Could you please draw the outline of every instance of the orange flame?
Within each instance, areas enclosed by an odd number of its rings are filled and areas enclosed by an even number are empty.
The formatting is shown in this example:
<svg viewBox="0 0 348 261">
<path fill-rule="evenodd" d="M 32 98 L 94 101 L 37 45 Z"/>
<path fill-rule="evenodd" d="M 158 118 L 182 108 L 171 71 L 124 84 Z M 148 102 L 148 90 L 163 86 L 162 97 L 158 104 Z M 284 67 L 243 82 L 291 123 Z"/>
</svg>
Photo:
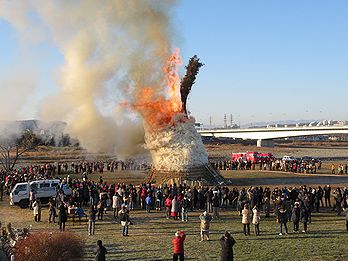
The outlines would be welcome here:
<svg viewBox="0 0 348 261">
<path fill-rule="evenodd" d="M 168 60 L 163 69 L 167 80 L 167 86 L 164 87 L 163 93 L 155 93 L 154 88 L 148 87 L 141 88 L 141 93 L 139 93 L 136 102 L 131 107 L 142 115 L 149 128 L 156 129 L 174 125 L 174 116 L 182 112 L 182 104 L 180 96 L 180 80 L 178 72 L 178 66 L 183 65 L 177 48 L 173 55 Z"/>
</svg>

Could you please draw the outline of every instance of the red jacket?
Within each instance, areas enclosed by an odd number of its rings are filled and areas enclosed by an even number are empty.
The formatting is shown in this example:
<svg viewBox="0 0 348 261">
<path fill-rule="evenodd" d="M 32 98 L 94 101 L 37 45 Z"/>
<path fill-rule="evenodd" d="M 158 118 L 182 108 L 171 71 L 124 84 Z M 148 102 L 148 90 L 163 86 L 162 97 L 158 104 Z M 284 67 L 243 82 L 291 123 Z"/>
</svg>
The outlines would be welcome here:
<svg viewBox="0 0 348 261">
<path fill-rule="evenodd" d="M 172 200 L 168 197 L 165 201 L 165 207 L 171 207 Z"/>
<path fill-rule="evenodd" d="M 172 243 L 174 244 L 174 254 L 184 253 L 184 241 L 186 236 L 184 232 L 180 232 L 180 236 L 178 237 L 174 237 L 176 238 L 172 239 Z"/>
</svg>

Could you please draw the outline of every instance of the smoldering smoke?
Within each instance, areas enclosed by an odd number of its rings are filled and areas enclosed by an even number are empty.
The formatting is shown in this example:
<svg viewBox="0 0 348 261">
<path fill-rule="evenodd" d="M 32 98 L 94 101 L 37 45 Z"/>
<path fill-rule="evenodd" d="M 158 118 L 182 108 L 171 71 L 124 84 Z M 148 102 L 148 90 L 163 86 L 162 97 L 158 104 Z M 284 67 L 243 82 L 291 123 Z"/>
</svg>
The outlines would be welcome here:
<svg viewBox="0 0 348 261">
<path fill-rule="evenodd" d="M 155 89 L 164 81 L 161 71 L 164 63 L 169 56 L 172 49 L 171 42 L 173 33 L 170 23 L 170 10 L 176 2 L 172 0 L 157 1 L 151 0 L 117 0 L 99 1 L 93 0 L 75 1 L 57 0 L 37 1 L 5 0 L 0 2 L 0 18 L 10 23 L 15 29 L 20 39 L 27 45 L 35 46 L 44 42 L 57 46 L 64 57 L 64 63 L 61 68 L 58 84 L 60 88 L 57 96 L 48 98 L 41 104 L 40 113 L 40 118 L 46 120 L 63 120 L 68 123 L 67 130 L 71 136 L 78 138 L 82 146 L 90 151 L 117 152 L 117 155 L 126 157 L 142 150 L 144 132 L 141 121 L 134 121 L 134 115 L 130 114 L 118 105 L 124 100 L 131 100 L 142 86 L 150 86 Z"/>
</svg>

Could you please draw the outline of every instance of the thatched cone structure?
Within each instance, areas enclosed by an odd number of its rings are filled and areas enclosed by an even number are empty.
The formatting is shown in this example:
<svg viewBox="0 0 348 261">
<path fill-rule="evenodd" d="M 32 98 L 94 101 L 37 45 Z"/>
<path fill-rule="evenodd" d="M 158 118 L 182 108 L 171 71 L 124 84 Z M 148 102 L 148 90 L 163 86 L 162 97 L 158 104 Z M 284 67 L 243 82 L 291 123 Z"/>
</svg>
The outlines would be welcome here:
<svg viewBox="0 0 348 261">
<path fill-rule="evenodd" d="M 185 170 L 179 171 L 171 171 L 151 169 L 148 175 L 145 180 L 146 183 L 151 183 L 159 185 L 168 184 L 181 184 L 185 183 L 189 185 L 226 185 L 227 181 L 223 178 L 219 172 L 212 168 L 210 164 L 198 166 Z"/>
</svg>

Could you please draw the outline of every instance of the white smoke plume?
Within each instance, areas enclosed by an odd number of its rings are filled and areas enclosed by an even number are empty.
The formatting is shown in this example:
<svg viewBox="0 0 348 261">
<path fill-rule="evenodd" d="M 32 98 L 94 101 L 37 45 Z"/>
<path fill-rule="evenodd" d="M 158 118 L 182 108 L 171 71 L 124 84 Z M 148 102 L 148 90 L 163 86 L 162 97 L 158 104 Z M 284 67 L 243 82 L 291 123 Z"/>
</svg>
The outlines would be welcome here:
<svg viewBox="0 0 348 261">
<path fill-rule="evenodd" d="M 68 124 L 67 130 L 73 137 L 77 137 L 85 148 L 91 151 L 116 152 L 118 155 L 126 157 L 135 153 L 134 149 L 141 148 L 144 134 L 141 122 L 135 121 L 119 107 L 119 102 L 136 97 L 135 93 L 143 86 L 155 88 L 162 86 L 164 81 L 162 71 L 163 64 L 172 51 L 171 40 L 173 33 L 170 24 L 170 11 L 175 2 L 171 0 L 60 0 L 30 0 L 26 1 L 18 0 L 1 0 L 0 5 L 0 19 L 5 19 L 16 29 L 21 38 L 32 44 L 48 41 L 57 47 L 63 55 L 65 61 L 60 71 L 59 94 L 46 100 L 41 109 L 41 118 L 45 120 L 65 120 Z"/>
</svg>

